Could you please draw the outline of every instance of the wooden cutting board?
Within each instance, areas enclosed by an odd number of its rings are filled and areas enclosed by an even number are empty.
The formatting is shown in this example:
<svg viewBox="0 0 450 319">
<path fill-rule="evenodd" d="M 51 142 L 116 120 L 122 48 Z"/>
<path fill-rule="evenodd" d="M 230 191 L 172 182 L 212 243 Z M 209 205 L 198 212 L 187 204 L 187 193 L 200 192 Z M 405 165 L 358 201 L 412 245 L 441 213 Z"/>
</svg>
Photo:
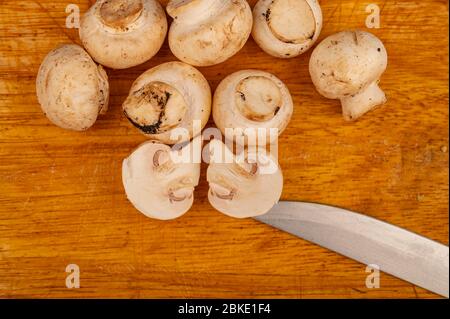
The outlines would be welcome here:
<svg viewBox="0 0 450 319">
<path fill-rule="evenodd" d="M 145 139 L 122 117 L 121 106 L 133 81 L 144 71 L 161 63 L 175 60 L 166 43 L 156 58 L 144 65 L 123 71 L 108 71 L 111 83 L 111 107 L 109 113 L 100 119 L 93 129 L 83 133 L 65 131 L 50 124 L 41 112 L 35 96 L 35 77 L 41 61 L 50 50 L 62 43 L 80 43 L 76 29 L 65 29 L 67 1 L 43 0 L 30 1 L 2 0 L 0 4 L 0 297 L 67 297 L 192 298 L 197 297 L 256 298 L 425 298 L 437 296 L 387 275 L 381 275 L 381 289 L 367 289 L 365 266 L 250 220 L 235 220 L 219 214 L 208 203 L 204 168 L 193 209 L 183 218 L 168 223 L 148 219 L 136 211 L 125 197 L 121 179 L 121 161 Z M 381 83 L 389 98 L 388 104 L 352 124 L 343 120 L 338 102 L 324 99 L 314 89 L 308 74 L 309 54 L 290 60 L 278 60 L 263 53 L 251 39 L 239 54 L 221 65 L 201 69 L 214 89 L 227 74 L 246 68 L 256 68 L 274 73 L 286 82 L 295 99 L 295 116 L 280 142 L 280 157 L 285 176 L 283 199 L 326 203 L 365 213 L 448 244 L 449 183 L 448 124 L 448 71 L 448 1 L 374 1 L 381 7 L 381 29 L 371 30 L 384 41 L 390 56 L 390 66 Z M 321 38 L 347 28 L 365 28 L 366 6 L 373 1 L 322 0 L 325 24 Z M 66 267 L 77 263 L 81 272 L 81 289 L 66 289 Z M 72 0 L 84 13 L 94 1 Z"/>
</svg>

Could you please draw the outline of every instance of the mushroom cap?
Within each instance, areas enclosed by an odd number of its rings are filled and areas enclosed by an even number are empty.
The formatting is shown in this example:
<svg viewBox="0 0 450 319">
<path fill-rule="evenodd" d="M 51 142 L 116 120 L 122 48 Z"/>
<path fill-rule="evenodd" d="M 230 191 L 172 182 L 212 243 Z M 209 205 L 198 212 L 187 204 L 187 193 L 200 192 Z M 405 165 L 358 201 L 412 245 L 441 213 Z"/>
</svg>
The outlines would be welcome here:
<svg viewBox="0 0 450 319">
<path fill-rule="evenodd" d="M 277 77 L 267 72 L 256 70 L 243 70 L 232 74 L 224 79 L 218 86 L 214 95 L 213 104 L 213 114 L 214 122 L 224 135 L 227 129 L 266 129 L 266 143 L 273 143 L 273 138 L 277 138 L 287 127 L 293 114 L 293 101 L 289 91 L 285 84 Z M 260 141 L 245 139 L 244 144 L 237 139 L 235 140 L 240 144 L 253 145 L 262 143 Z M 278 134 L 275 136 L 271 135 L 270 129 L 278 129 Z"/>
<path fill-rule="evenodd" d="M 109 87 L 107 75 L 103 68 L 95 63 L 84 49 L 77 45 L 70 44 L 61 46 L 50 52 L 43 61 L 38 72 L 36 83 L 36 89 L 38 100 L 44 113 L 52 123 L 62 128 L 78 131 L 83 131 L 93 126 L 96 121 L 99 114 L 107 111 L 109 98 Z"/>
<path fill-rule="evenodd" d="M 310 61 L 310 72 L 313 82 L 320 94 L 331 99 L 339 99 L 353 95 L 365 90 L 365 89 L 378 80 L 387 68 L 388 58 L 387 52 L 382 42 L 374 35 L 367 32 L 357 30 L 355 31 L 345 31 L 329 36 L 318 45 L 313 52 Z"/>
<path fill-rule="evenodd" d="M 211 157 L 211 162 L 207 172 L 207 177 L 210 187 L 208 197 L 211 204 L 215 209 L 229 216 L 237 218 L 246 218 L 264 215 L 278 203 L 281 197 L 283 188 L 283 175 L 276 159 L 271 154 L 261 152 L 261 149 L 251 148 L 246 152 L 245 156 L 238 160 L 222 142 L 214 139 L 210 144 L 210 149 L 213 154 Z M 234 163 L 226 163 L 223 159 L 230 156 L 234 159 Z M 216 155 L 222 153 L 221 156 Z"/>
<path fill-rule="evenodd" d="M 171 50 L 176 57 L 182 61 L 195 66 L 209 66 L 221 63 L 227 60 L 241 50 L 250 36 L 253 22 L 252 11 L 246 0 L 171 0 L 167 7 L 167 12 L 174 20 L 169 31 L 169 43 Z"/>
<path fill-rule="evenodd" d="M 152 139 L 167 144 L 174 144 L 186 142 L 200 133 L 209 120 L 211 109 L 211 89 L 205 77 L 195 68 L 182 62 L 168 62 L 151 69 L 142 74 L 133 84 L 128 97 L 123 105 L 124 112 L 129 121 L 145 135 Z M 177 129 L 185 129 L 190 135 L 172 140 L 171 135 L 175 133 Z M 200 125 L 197 132 L 194 126 L 194 121 L 198 121 Z"/>
<path fill-rule="evenodd" d="M 302 54 L 309 50 L 318 39 L 322 29 L 323 22 L 322 11 L 318 0 L 260 0 L 253 9 L 254 23 L 252 33 L 253 37 L 257 43 L 266 53 L 279 58 L 292 58 Z"/>
<path fill-rule="evenodd" d="M 164 41 L 168 28 L 167 19 L 164 11 L 158 1 L 154 0 L 99 0 L 89 9 L 82 19 L 79 34 L 84 46 L 94 60 L 103 65 L 115 69 L 122 69 L 129 68 L 144 63 L 153 57 L 160 49 Z"/>
<path fill-rule="evenodd" d="M 198 184 L 200 177 L 200 163 L 180 163 L 176 164 L 172 162 L 170 153 L 173 152 L 169 146 L 150 141 L 141 145 L 138 149 L 133 152 L 130 157 L 124 160 L 122 170 L 123 184 L 129 201 L 141 212 L 148 217 L 161 220 L 169 220 L 177 218 L 185 214 L 192 207 L 194 199 L 193 191 Z"/>
</svg>

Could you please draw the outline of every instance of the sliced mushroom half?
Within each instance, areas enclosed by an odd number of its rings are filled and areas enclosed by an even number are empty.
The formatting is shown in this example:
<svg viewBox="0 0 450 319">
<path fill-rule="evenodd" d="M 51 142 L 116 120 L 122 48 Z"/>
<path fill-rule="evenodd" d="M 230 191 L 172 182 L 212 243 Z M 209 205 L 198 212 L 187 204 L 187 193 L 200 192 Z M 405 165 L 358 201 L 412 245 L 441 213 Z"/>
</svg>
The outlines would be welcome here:
<svg viewBox="0 0 450 319">
<path fill-rule="evenodd" d="M 251 148 L 241 156 L 236 157 L 221 141 L 214 140 L 209 144 L 211 155 L 210 164 L 207 173 L 207 177 L 210 188 L 208 196 L 211 204 L 215 209 L 229 216 L 237 218 L 246 218 L 258 216 L 265 214 L 280 200 L 283 188 L 283 177 L 282 172 L 275 157 L 256 148 Z M 233 160 L 232 162 L 224 160 L 231 157 Z"/>
<path fill-rule="evenodd" d="M 226 135 L 228 129 L 246 130 L 255 132 L 259 129 L 264 132 L 263 136 L 266 142 L 262 144 L 273 143 L 278 136 L 285 130 L 289 123 L 293 114 L 293 101 L 289 91 L 285 84 L 280 79 L 269 73 L 256 70 L 244 70 L 235 73 L 229 76 L 222 81 L 217 88 L 214 96 L 213 105 L 213 113 L 214 121 L 218 128 Z M 252 145 L 261 144 L 261 140 L 248 138 L 249 134 L 244 140 L 236 139 L 239 144 Z M 277 135 L 272 134 L 272 130 L 277 130 Z M 236 131 L 236 135 L 240 134 Z M 232 139 L 228 135 L 227 138 Z"/>
<path fill-rule="evenodd" d="M 228 59 L 237 53 L 243 47 L 250 36 L 253 22 L 251 9 L 246 0 L 170 0 L 167 9 L 168 14 L 174 19 L 169 31 L 169 43 L 171 50 L 176 57 L 185 62 L 195 66 L 208 66 L 218 64 Z"/>
<path fill-rule="evenodd" d="M 171 145 L 188 141 L 199 133 L 208 121 L 211 111 L 211 90 L 207 81 L 201 73 L 193 67 L 181 62 L 169 62 L 156 67 L 144 73 L 134 82 L 129 95 L 123 105 L 124 112 L 129 121 L 144 134 L 152 139 Z M 176 129 L 183 129 L 188 133 L 183 136 L 176 134 Z M 198 132 L 194 127 L 198 124 Z"/>
<path fill-rule="evenodd" d="M 292 58 L 302 54 L 309 50 L 318 39 L 322 29 L 323 20 L 321 7 L 317 0 L 260 0 L 253 9 L 254 22 L 252 34 L 256 42 L 264 51 L 273 56 L 280 58 Z"/>
<path fill-rule="evenodd" d="M 41 65 L 37 76 L 36 85 L 37 97 L 43 111 L 49 120 L 54 124 L 62 128 L 78 131 L 83 131 L 89 129 L 96 121 L 99 114 L 106 113 L 108 108 L 109 94 L 109 85 L 107 75 L 103 68 L 95 63 L 84 49 L 77 45 L 63 45 L 52 51 L 47 55 Z"/>
<path fill-rule="evenodd" d="M 92 57 L 99 63 L 105 66 L 115 69 L 122 69 L 129 68 L 144 63 L 153 57 L 160 49 L 164 41 L 168 28 L 167 19 L 164 11 L 158 1 L 154 0 L 99 0 L 91 7 L 83 17 L 79 33 L 83 44 Z"/>
<path fill-rule="evenodd" d="M 180 152 L 171 149 L 169 146 L 152 141 L 142 145 L 128 158 L 124 160 L 122 171 L 124 187 L 128 198 L 133 205 L 141 212 L 148 217 L 161 220 L 169 220 L 177 218 L 185 214 L 190 209 L 193 204 L 194 198 L 194 189 L 198 185 L 200 176 L 200 163 L 194 163 L 193 161 L 179 162 L 173 160 L 173 152 Z"/>
<path fill-rule="evenodd" d="M 321 42 L 315 49 L 312 54 L 309 68 L 312 79 L 319 93 L 330 99 L 339 99 L 342 105 L 343 113 L 346 120 L 356 120 L 371 110 L 387 102 L 386 96 L 379 86 L 380 78 L 387 68 L 388 62 L 388 56 L 385 47 L 380 39 L 368 32 L 356 30 L 357 31 L 345 31 L 330 36 Z"/>
</svg>

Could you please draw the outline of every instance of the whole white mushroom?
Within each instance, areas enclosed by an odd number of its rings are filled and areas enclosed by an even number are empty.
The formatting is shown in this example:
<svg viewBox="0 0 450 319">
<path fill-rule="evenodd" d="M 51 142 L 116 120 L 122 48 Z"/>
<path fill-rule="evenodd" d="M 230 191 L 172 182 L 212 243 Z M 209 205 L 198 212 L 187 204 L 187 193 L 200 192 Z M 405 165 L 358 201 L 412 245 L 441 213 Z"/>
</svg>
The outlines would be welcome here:
<svg viewBox="0 0 450 319">
<path fill-rule="evenodd" d="M 93 126 L 96 121 L 99 114 L 105 114 L 108 108 L 109 96 L 109 85 L 107 75 L 103 68 L 95 63 L 84 49 L 77 45 L 62 45 L 50 52 L 43 61 L 39 69 L 36 82 L 36 89 L 38 100 L 44 113 L 51 122 L 61 128 L 78 131 L 84 131 Z"/>
<path fill-rule="evenodd" d="M 279 58 L 292 58 L 301 55 L 310 49 L 318 39 L 322 29 L 323 20 L 321 7 L 317 0 L 260 0 L 253 9 L 254 22 L 252 34 L 256 42 L 266 53 Z"/>
<path fill-rule="evenodd" d="M 160 65 L 143 73 L 133 84 L 128 97 L 123 105 L 125 115 L 133 125 L 149 138 L 171 145 L 186 142 L 200 133 L 208 121 L 211 111 L 211 90 L 207 81 L 199 71 L 190 65 L 180 62 L 168 62 Z M 184 129 L 188 134 L 181 136 L 175 134 L 177 129 Z M 197 132 L 195 126 L 195 120 L 199 125 Z"/>
<path fill-rule="evenodd" d="M 247 134 L 243 141 L 239 139 L 234 139 L 237 143 L 246 145 L 267 144 L 273 143 L 278 137 L 287 127 L 293 114 L 293 101 L 290 93 L 286 85 L 277 77 L 267 72 L 256 70 L 243 70 L 232 74 L 227 77 L 219 84 L 214 95 L 213 104 L 213 116 L 216 126 L 226 135 L 227 129 L 242 130 L 256 134 L 258 130 L 264 131 L 263 138 L 265 139 L 265 143 L 258 138 L 252 139 L 251 134 Z M 278 130 L 276 135 L 271 134 L 273 129 Z"/>
<path fill-rule="evenodd" d="M 83 45 L 95 61 L 105 66 L 115 69 L 122 69 L 129 68 L 144 63 L 153 57 L 160 49 L 166 36 L 168 27 L 166 15 L 163 9 L 157 0 L 98 0 L 87 12 L 82 19 L 79 32 Z"/>
<path fill-rule="evenodd" d="M 339 99 L 342 105 L 343 113 L 346 120 L 355 120 L 371 110 L 387 102 L 386 96 L 379 86 L 380 78 L 387 68 L 388 62 L 388 56 L 385 47 L 380 39 L 368 32 L 356 30 L 357 31 L 345 31 L 330 36 L 321 42 L 315 49 L 312 54 L 309 67 L 312 80 L 320 94 L 330 99 Z"/>
<path fill-rule="evenodd" d="M 251 9 L 246 0 L 170 0 L 167 9 L 168 14 L 174 19 L 169 31 L 169 43 L 171 50 L 176 57 L 182 61 L 195 66 L 209 66 L 218 64 L 225 61 L 237 53 L 245 44 L 251 33 L 253 21 Z"/>
</svg>

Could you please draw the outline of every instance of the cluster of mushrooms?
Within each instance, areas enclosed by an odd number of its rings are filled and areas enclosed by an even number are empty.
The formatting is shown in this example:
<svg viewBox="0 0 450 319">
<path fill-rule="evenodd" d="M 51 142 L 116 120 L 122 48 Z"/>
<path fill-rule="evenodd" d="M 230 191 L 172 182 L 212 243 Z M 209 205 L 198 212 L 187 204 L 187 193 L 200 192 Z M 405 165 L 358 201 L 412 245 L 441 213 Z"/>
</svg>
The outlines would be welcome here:
<svg viewBox="0 0 450 319">
<path fill-rule="evenodd" d="M 160 49 L 167 34 L 171 51 L 181 62 L 165 63 L 143 73 L 132 85 L 129 95 L 123 104 L 123 112 L 133 126 L 150 139 L 123 161 L 123 183 L 128 198 L 137 209 L 149 217 L 164 220 L 174 219 L 186 213 L 193 205 L 194 191 L 200 180 L 200 162 L 177 162 L 172 155 L 184 151 L 170 146 L 182 144 L 188 149 L 199 138 L 212 113 L 215 124 L 224 134 L 228 128 L 243 129 L 276 128 L 280 133 L 285 130 L 293 114 L 294 104 L 287 86 L 274 75 L 259 70 L 244 70 L 230 75 L 221 82 L 213 96 L 207 80 L 195 67 L 212 66 L 223 62 L 236 54 L 245 44 L 251 35 L 260 47 L 271 56 L 284 59 L 297 57 L 310 49 L 318 39 L 322 28 L 322 13 L 318 0 L 260 0 L 252 11 L 246 0 L 170 0 L 166 9 L 173 21 L 169 28 L 165 12 L 158 0 L 98 0 L 82 18 L 79 34 L 84 48 L 74 44 L 61 46 L 49 53 L 41 65 L 37 78 L 37 95 L 43 111 L 51 122 L 64 129 L 83 131 L 93 126 L 99 115 L 108 111 L 109 89 L 108 77 L 102 66 L 114 69 L 124 69 L 139 65 L 151 59 Z M 330 36 L 321 42 L 312 53 L 309 72 L 319 93 L 328 98 L 341 100 L 345 120 L 355 120 L 386 101 L 386 96 L 377 83 L 387 67 L 387 52 L 382 42 L 372 34 L 361 31 L 345 31 Z M 215 209 L 232 217 L 245 218 L 265 214 L 280 200 L 283 187 L 283 176 L 277 161 L 270 153 L 266 154 L 277 167 L 271 174 L 263 173 L 258 150 L 249 140 L 240 141 L 246 149 L 244 158 L 234 154 L 221 140 L 215 139 L 209 143 L 210 158 L 207 176 L 210 187 L 208 199 Z M 181 128 L 189 133 L 174 138 L 174 131 Z M 200 132 L 194 128 L 195 121 L 200 127 Z M 224 162 L 220 157 L 231 159 Z"/>
</svg>

